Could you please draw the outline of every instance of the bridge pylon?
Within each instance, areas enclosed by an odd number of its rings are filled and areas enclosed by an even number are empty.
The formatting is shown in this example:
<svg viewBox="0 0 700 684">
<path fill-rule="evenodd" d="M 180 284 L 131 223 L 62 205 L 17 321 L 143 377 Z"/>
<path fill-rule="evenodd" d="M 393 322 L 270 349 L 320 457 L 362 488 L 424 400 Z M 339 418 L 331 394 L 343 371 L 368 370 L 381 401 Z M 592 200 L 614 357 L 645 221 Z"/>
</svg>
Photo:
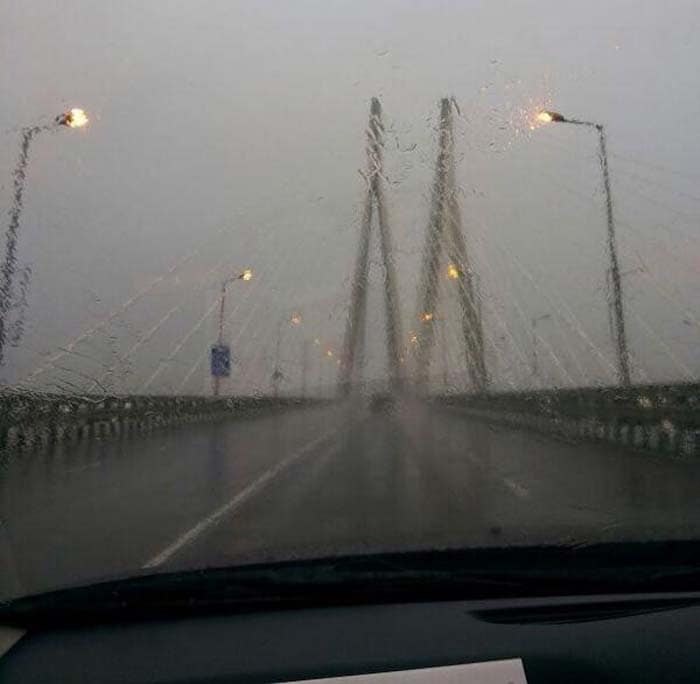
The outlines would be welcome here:
<svg viewBox="0 0 700 684">
<path fill-rule="evenodd" d="M 394 246 L 385 202 L 383 164 L 383 134 L 382 111 L 380 102 L 376 97 L 371 100 L 369 122 L 366 130 L 367 144 L 367 192 L 364 204 L 360 236 L 353 277 L 350 306 L 347 319 L 343 353 L 340 370 L 340 394 L 348 394 L 364 364 L 370 243 L 373 214 L 376 206 L 376 211 L 384 278 L 385 327 L 390 388 L 395 390 L 402 382 L 402 359 L 400 350 L 402 337 L 399 296 L 394 260 Z"/>
<path fill-rule="evenodd" d="M 480 393 L 486 391 L 489 383 L 484 351 L 484 337 L 479 294 L 475 282 L 475 274 L 470 264 L 466 242 L 464 237 L 455 176 L 455 148 L 453 110 L 456 106 L 453 98 L 443 98 L 440 102 L 440 115 L 437 157 L 429 220 L 427 228 L 419 286 L 416 319 L 417 333 L 415 337 L 416 374 L 419 386 L 424 386 L 427 381 L 435 337 L 435 326 L 441 276 L 456 287 L 461 317 L 461 335 L 463 339 L 465 363 L 473 391 Z"/>
</svg>

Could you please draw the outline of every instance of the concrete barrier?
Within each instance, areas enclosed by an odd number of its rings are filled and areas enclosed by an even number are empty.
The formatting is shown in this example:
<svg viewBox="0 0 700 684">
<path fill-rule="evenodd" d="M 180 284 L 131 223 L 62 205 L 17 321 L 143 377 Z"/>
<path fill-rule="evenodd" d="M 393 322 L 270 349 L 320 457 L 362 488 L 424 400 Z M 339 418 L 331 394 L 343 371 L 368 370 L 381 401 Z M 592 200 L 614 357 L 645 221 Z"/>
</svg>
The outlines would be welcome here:
<svg viewBox="0 0 700 684">
<path fill-rule="evenodd" d="M 663 454 L 679 458 L 700 458 L 700 385 L 694 383 L 674 384 L 639 385 L 628 388 L 610 387 L 562 389 L 481 394 L 460 394 L 433 396 L 430 400 L 439 405 L 458 408 L 482 419 L 571 438 L 610 443 L 637 450 Z"/>
<path fill-rule="evenodd" d="M 91 395 L 77 396 L 4 390 L 0 394 L 0 452 L 24 451 L 62 442 L 109 438 L 199 422 L 229 419 L 235 416 L 249 416 L 260 413 L 313 405 L 327 402 L 315 399 L 256 397 L 229 397 L 221 398 L 194 396 L 101 396 Z"/>
</svg>

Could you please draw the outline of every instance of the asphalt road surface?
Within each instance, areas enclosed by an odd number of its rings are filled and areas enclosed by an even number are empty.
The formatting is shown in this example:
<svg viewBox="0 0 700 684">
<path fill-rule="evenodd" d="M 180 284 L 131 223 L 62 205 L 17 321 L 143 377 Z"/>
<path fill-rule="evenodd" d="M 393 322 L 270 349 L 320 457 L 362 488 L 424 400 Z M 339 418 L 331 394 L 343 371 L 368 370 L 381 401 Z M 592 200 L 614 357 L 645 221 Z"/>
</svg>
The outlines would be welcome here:
<svg viewBox="0 0 700 684">
<path fill-rule="evenodd" d="M 434 408 L 418 402 L 403 402 L 391 410 L 372 411 L 366 404 L 316 407 L 158 432 L 148 436 L 62 447 L 52 453 L 21 455 L 0 469 L 0 596 L 24 594 L 131 574 L 375 551 L 494 545 L 559 543 L 576 545 L 611 540 L 697 537 L 700 533 L 700 465 L 647 456 L 606 446 L 566 442 L 474 420 L 458 409 Z"/>
</svg>

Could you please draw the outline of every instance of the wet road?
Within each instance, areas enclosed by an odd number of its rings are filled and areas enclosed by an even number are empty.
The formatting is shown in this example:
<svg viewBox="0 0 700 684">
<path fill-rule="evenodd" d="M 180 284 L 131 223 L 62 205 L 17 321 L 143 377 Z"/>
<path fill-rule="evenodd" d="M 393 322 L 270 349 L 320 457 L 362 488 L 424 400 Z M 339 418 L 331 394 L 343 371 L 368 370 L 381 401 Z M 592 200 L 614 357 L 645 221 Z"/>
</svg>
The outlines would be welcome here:
<svg viewBox="0 0 700 684">
<path fill-rule="evenodd" d="M 700 465 L 618 451 L 614 447 L 567 443 L 526 432 L 484 424 L 455 409 L 435 409 L 419 403 L 404 403 L 391 412 L 371 412 L 364 406 L 320 407 L 161 432 L 145 437 L 81 445 L 42 455 L 27 455 L 5 467 L 0 475 L 0 595 L 16 595 L 143 571 L 159 571 L 257 561 L 388 550 L 515 544 L 586 543 L 602 540 L 697 537 L 700 533 Z"/>
</svg>

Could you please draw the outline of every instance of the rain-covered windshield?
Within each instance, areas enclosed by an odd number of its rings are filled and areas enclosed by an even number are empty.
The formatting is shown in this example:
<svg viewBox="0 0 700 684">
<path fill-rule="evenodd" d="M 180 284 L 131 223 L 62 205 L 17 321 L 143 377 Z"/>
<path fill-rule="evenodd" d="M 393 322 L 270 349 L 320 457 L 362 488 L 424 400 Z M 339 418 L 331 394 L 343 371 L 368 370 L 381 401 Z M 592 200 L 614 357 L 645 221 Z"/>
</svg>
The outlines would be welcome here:
<svg viewBox="0 0 700 684">
<path fill-rule="evenodd" d="M 700 166 L 698 64 L 700 8 L 696 2 L 373 1 L 335 2 L 119 2 L 6 0 L 0 8 L 0 204 L 0 597 L 140 573 L 388 551 L 696 538 L 700 532 L 700 344 Z"/>
</svg>

